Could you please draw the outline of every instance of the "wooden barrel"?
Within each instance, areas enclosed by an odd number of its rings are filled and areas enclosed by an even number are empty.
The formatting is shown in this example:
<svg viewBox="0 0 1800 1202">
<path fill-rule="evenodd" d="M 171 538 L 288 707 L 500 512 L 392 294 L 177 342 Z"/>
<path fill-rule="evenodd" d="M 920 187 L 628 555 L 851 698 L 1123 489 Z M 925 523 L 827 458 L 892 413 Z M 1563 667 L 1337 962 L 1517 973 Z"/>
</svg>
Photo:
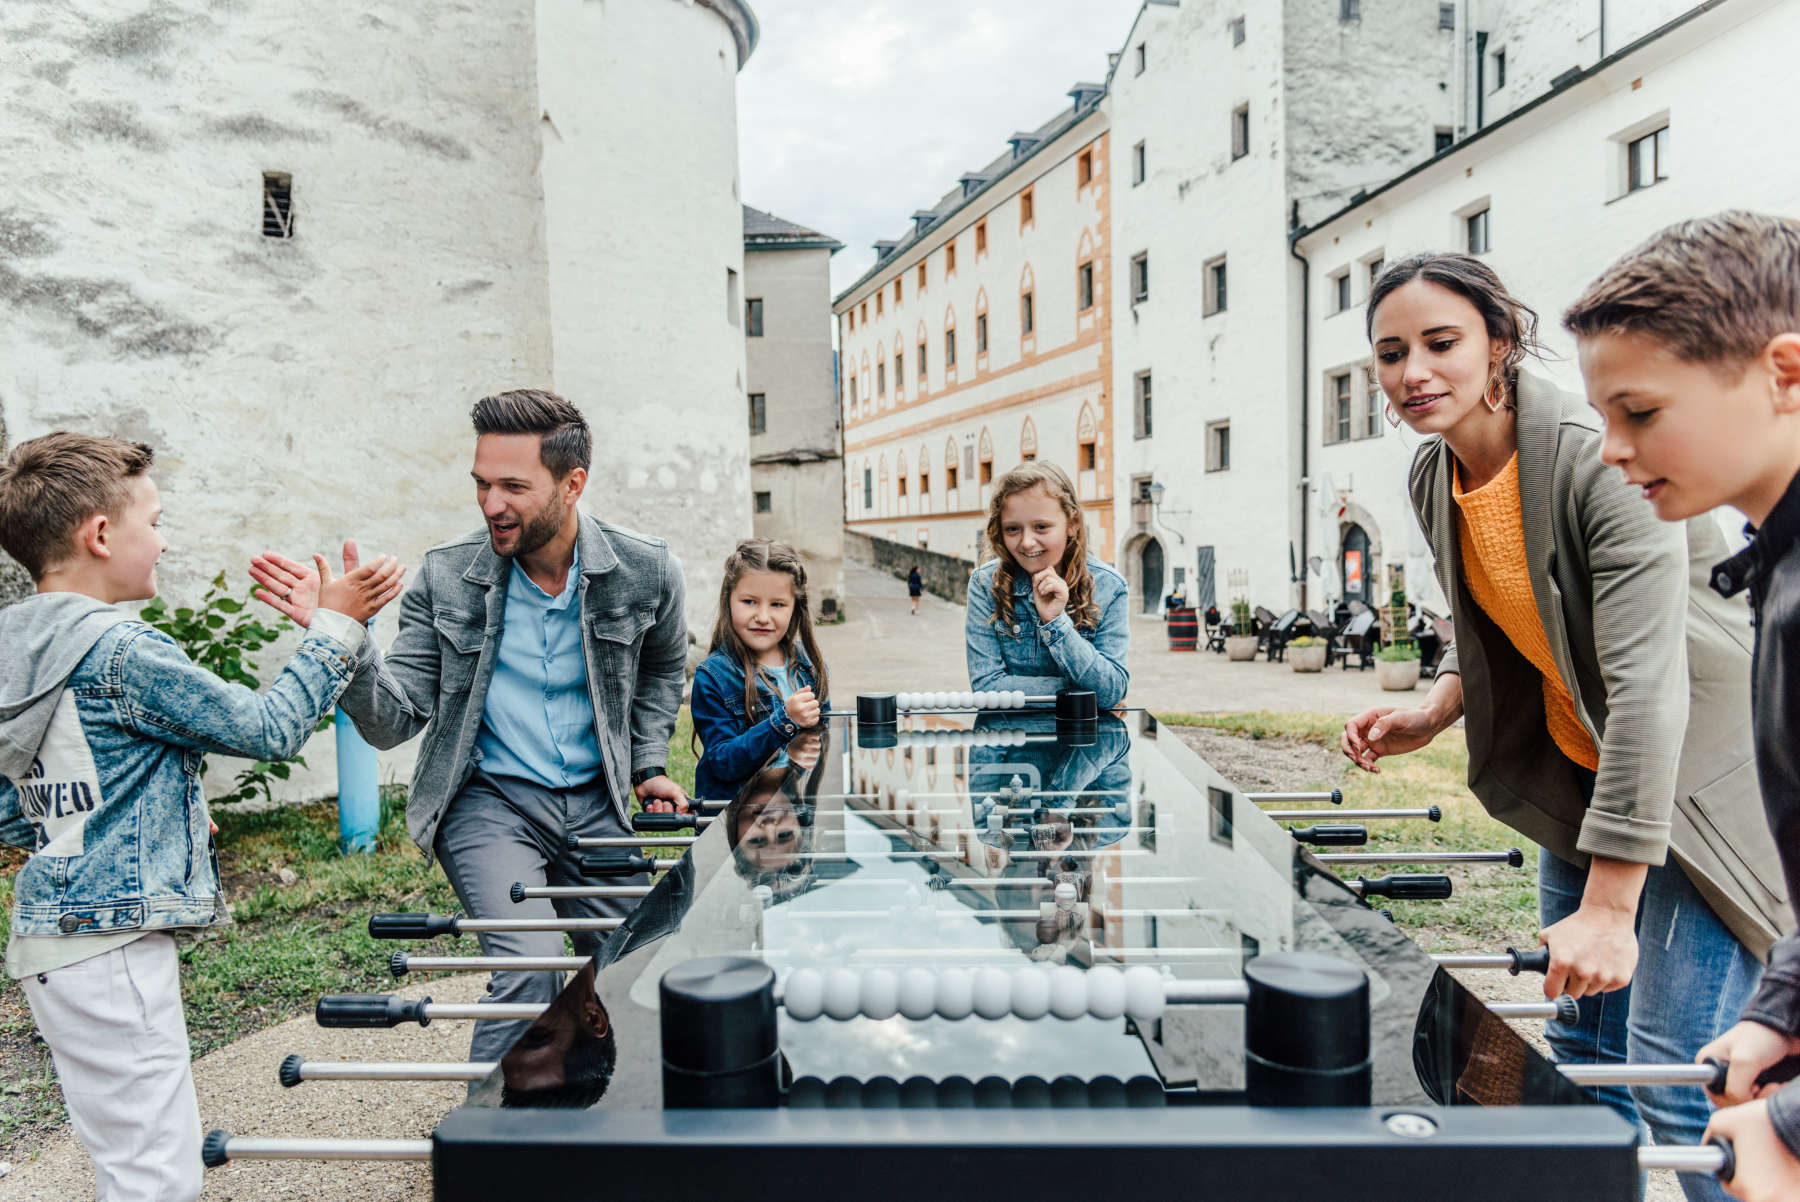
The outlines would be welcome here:
<svg viewBox="0 0 1800 1202">
<path fill-rule="evenodd" d="M 1175 608 L 1167 611 L 1165 617 L 1170 650 L 1178 651 L 1193 651 L 1197 649 L 1198 624 L 1197 612 L 1191 608 Z"/>
</svg>

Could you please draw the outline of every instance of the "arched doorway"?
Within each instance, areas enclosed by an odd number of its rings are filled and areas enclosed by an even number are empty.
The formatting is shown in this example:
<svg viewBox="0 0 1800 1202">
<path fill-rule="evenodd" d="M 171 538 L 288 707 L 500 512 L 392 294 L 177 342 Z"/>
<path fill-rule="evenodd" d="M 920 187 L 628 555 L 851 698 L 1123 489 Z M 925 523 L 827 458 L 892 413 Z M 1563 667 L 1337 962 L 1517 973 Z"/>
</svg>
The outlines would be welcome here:
<svg viewBox="0 0 1800 1202">
<path fill-rule="evenodd" d="M 1340 577 L 1343 587 L 1343 600 L 1346 604 L 1355 600 L 1371 605 L 1375 585 L 1372 579 L 1371 540 L 1361 525 L 1352 523 L 1343 531 L 1340 555 Z"/>
<path fill-rule="evenodd" d="M 1157 539 L 1151 538 L 1144 543 L 1140 553 L 1140 578 L 1142 593 L 1143 613 L 1156 614 L 1160 612 L 1164 594 L 1164 556 L 1162 547 Z"/>
</svg>

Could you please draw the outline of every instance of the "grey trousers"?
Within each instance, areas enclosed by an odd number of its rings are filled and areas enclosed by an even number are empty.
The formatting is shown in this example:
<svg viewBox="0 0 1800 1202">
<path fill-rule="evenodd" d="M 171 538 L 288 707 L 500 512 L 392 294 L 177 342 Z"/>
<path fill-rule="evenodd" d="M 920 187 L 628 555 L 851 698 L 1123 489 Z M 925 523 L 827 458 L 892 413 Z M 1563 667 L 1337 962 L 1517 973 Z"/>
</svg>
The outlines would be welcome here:
<svg viewBox="0 0 1800 1202">
<path fill-rule="evenodd" d="M 513 777 L 494 777 L 477 771 L 452 801 L 436 834 L 435 851 L 467 915 L 484 918 L 513 918 L 626 916 L 638 903 L 637 898 L 511 900 L 510 891 L 516 881 L 527 885 L 650 884 L 650 874 L 590 879 L 582 876 L 577 865 L 580 852 L 568 848 L 568 836 L 593 837 L 631 834 L 614 810 L 603 779 L 577 788 L 557 790 Z M 608 933 L 551 931 L 479 933 L 482 955 L 560 956 L 568 937 L 578 955 L 593 955 Z M 551 1002 L 562 988 L 563 975 L 555 972 L 497 972 L 491 975 L 486 1002 Z M 518 1020 L 485 1020 L 475 1023 L 469 1057 L 475 1061 L 497 1061 L 530 1023 Z"/>
</svg>

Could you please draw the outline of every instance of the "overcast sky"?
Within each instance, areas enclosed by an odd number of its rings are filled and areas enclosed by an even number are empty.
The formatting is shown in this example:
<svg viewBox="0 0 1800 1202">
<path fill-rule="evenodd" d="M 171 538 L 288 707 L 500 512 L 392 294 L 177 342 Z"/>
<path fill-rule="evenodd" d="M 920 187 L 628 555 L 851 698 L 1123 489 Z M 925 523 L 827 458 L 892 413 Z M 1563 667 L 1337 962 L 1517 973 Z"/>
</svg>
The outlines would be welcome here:
<svg viewBox="0 0 1800 1202">
<path fill-rule="evenodd" d="M 739 77 L 740 168 L 743 202 L 831 235 L 846 245 L 833 257 L 833 295 L 872 265 L 874 240 L 900 238 L 911 228 L 910 213 L 930 206 L 964 174 L 992 160 L 1015 130 L 1035 128 L 1070 104 L 1065 92 L 1077 81 L 1104 82 L 1108 55 L 1122 46 L 1141 0 L 865 0 L 851 4 L 821 0 L 749 0 L 761 25 L 760 43 Z"/>
</svg>

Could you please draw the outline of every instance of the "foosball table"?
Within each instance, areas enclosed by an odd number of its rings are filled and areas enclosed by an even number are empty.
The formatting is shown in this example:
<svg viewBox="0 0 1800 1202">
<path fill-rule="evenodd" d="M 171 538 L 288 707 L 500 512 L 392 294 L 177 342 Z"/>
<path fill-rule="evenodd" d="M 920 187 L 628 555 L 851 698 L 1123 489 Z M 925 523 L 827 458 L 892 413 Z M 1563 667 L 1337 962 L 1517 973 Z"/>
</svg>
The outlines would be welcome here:
<svg viewBox="0 0 1800 1202">
<path fill-rule="evenodd" d="M 1552 1065 L 1511 1024 L 1521 1020 L 1573 1021 L 1571 1001 L 1488 1005 L 1445 969 L 1545 970 L 1543 950 L 1430 957 L 1377 907 L 1383 898 L 1447 898 L 1448 876 L 1368 871 L 1469 860 L 1519 866 L 1520 852 L 1394 853 L 1319 850 L 1365 845 L 1368 821 L 1438 819 L 1436 809 L 1340 811 L 1341 794 L 1245 794 L 1143 711 L 1095 712 L 1092 694 L 867 694 L 780 753 L 730 802 L 699 803 L 699 815 L 636 814 L 634 838 L 581 842 L 591 886 L 514 886 L 513 898 L 642 897 L 626 919 L 375 914 L 375 936 L 420 941 L 516 926 L 610 932 L 598 956 L 533 959 L 394 953 L 395 974 L 505 969 L 569 974 L 550 1006 L 440 1005 L 382 994 L 322 997 L 321 1025 L 369 1027 L 459 1019 L 516 1019 L 522 1034 L 498 1063 L 283 1062 L 281 1080 L 466 1080 L 471 1093 L 425 1140 L 321 1140 L 212 1133 L 208 1164 L 271 1158 L 430 1158 L 436 1198 L 790 1198 L 814 1180 L 870 1200 L 1011 1196 L 1031 1189 L 1168 1191 L 1197 1197 L 1390 1199 L 1398 1190 L 1471 1202 L 1523 1198 L 1628 1202 L 1646 1168 L 1731 1174 L 1730 1147 L 1653 1148 L 1584 1086 L 1717 1080 L 1723 1065 Z M 661 873 L 654 886 L 607 883 L 650 866 Z"/>
</svg>

